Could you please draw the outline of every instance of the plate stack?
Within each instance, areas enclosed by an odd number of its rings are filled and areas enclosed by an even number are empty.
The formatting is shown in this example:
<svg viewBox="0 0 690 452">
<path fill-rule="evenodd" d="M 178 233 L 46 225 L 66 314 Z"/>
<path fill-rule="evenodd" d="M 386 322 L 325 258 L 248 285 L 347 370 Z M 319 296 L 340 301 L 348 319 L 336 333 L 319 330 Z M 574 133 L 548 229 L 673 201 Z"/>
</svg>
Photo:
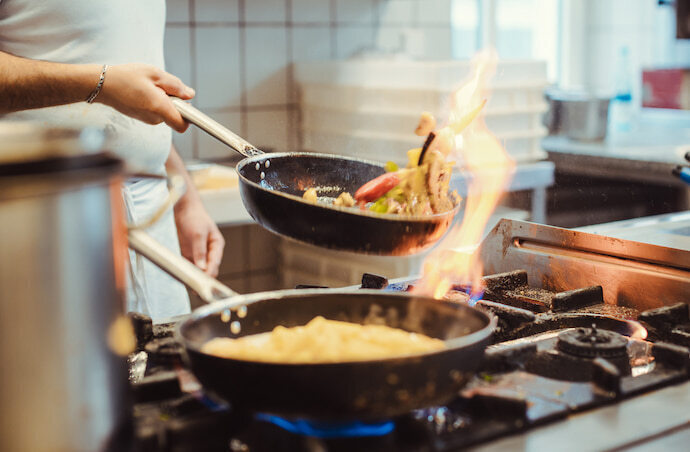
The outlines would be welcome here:
<svg viewBox="0 0 690 452">
<path fill-rule="evenodd" d="M 299 63 L 295 68 L 295 79 L 300 90 L 301 146 L 304 150 L 342 154 L 385 162 L 391 160 L 404 165 L 406 161 L 406 150 L 422 146 L 424 138 L 414 134 L 421 112 L 430 111 L 440 122 L 448 116 L 449 96 L 470 75 L 469 61 L 429 62 L 401 60 L 361 60 Z M 546 156 L 539 143 L 546 132 L 540 118 L 547 107 L 543 95 L 547 83 L 545 62 L 529 60 L 500 61 L 490 86 L 492 91 L 485 113 L 486 124 L 518 163 L 538 161 Z"/>
</svg>

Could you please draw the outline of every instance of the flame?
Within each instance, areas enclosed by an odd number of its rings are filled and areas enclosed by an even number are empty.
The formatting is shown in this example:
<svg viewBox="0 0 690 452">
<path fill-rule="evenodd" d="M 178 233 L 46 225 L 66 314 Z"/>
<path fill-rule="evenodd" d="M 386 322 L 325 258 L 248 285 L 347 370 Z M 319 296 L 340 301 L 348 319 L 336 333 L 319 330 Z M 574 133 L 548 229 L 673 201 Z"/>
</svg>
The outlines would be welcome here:
<svg viewBox="0 0 690 452">
<path fill-rule="evenodd" d="M 440 299 L 456 284 L 466 284 L 470 289 L 470 300 L 475 303 L 482 293 L 482 269 L 478 254 L 478 248 L 488 221 L 500 200 L 512 176 L 515 165 L 498 140 L 487 128 L 481 115 L 475 119 L 489 94 L 486 84 L 495 71 L 496 61 L 495 53 L 484 50 L 472 59 L 473 72 L 469 80 L 454 93 L 451 101 L 452 105 L 448 125 L 439 132 L 437 139 L 446 140 L 436 145 L 452 147 L 452 155 L 458 163 L 459 170 L 468 176 L 469 183 L 462 222 L 454 227 L 425 260 L 422 270 L 422 277 L 415 287 L 415 292 Z"/>
</svg>

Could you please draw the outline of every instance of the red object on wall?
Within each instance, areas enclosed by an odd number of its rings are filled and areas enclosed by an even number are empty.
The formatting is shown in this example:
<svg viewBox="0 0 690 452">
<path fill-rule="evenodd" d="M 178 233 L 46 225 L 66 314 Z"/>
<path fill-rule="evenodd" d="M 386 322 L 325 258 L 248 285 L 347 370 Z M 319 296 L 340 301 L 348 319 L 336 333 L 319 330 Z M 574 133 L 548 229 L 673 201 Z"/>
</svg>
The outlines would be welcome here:
<svg viewBox="0 0 690 452">
<path fill-rule="evenodd" d="M 690 87 L 685 80 L 687 71 L 683 69 L 657 69 L 655 70 L 644 70 L 642 74 L 643 93 L 642 98 L 642 107 L 679 109 L 683 108 L 683 102 L 684 92 L 683 90 L 687 91 Z"/>
</svg>

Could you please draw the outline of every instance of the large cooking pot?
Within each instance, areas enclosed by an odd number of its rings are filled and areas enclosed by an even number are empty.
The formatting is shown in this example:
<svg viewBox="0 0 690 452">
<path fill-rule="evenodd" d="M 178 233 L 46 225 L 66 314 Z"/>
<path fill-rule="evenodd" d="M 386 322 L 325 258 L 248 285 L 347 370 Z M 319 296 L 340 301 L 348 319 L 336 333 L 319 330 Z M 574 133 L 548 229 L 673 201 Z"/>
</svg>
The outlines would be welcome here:
<svg viewBox="0 0 690 452">
<path fill-rule="evenodd" d="M 28 123 L 2 122 L 0 129 L 0 451 L 69 451 L 121 449 L 114 441 L 128 425 L 126 360 L 111 350 L 107 337 L 123 312 L 124 266 L 126 261 L 127 245 L 121 209 L 122 163 L 103 151 L 104 137 L 101 131 L 89 129 L 50 128 Z"/>
</svg>

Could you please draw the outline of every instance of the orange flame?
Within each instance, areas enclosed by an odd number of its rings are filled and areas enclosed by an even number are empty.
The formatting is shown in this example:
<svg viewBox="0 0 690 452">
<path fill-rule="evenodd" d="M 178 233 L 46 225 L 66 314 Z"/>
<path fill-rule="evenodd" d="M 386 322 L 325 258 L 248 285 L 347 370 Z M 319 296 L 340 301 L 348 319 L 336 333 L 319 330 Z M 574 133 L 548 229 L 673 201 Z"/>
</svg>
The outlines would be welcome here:
<svg viewBox="0 0 690 452">
<path fill-rule="evenodd" d="M 415 287 L 415 292 L 439 299 L 444 297 L 454 284 L 468 284 L 472 294 L 482 293 L 482 268 L 477 252 L 486 225 L 502 196 L 512 176 L 515 165 L 494 135 L 488 130 L 481 115 L 467 125 L 467 119 L 476 116 L 488 95 L 486 84 L 495 71 L 496 57 L 493 52 L 481 52 L 472 61 L 473 72 L 471 78 L 453 94 L 449 124 L 437 135 L 448 142 L 444 145 L 451 146 L 460 170 L 468 176 L 469 183 L 462 222 L 454 227 L 425 260 L 421 279 Z"/>
</svg>

